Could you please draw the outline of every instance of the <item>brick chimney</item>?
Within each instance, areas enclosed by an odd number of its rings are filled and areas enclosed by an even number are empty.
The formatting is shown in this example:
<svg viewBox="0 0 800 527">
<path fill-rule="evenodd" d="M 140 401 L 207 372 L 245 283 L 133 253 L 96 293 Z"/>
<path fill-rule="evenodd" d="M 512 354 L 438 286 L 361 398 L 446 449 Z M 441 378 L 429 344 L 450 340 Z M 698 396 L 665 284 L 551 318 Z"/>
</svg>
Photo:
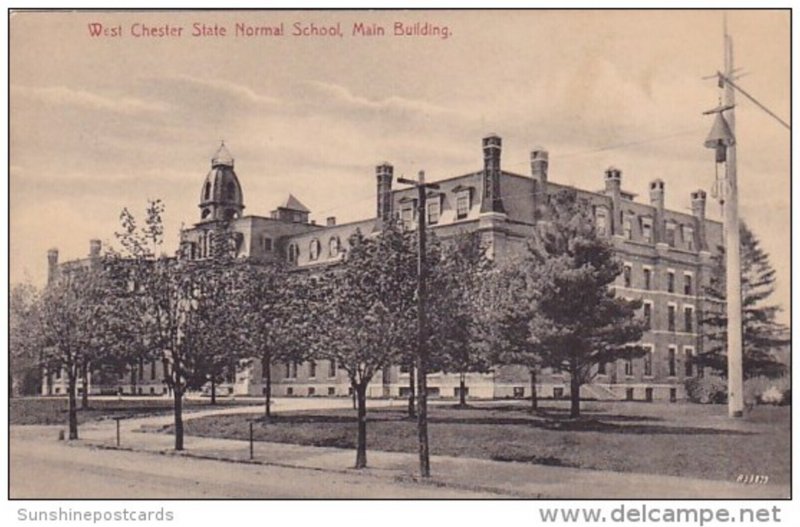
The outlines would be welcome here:
<svg viewBox="0 0 800 527">
<path fill-rule="evenodd" d="M 697 241 L 696 245 L 699 250 L 707 250 L 707 245 L 705 228 L 706 192 L 702 190 L 698 190 L 691 193 L 692 213 L 696 220 L 695 235 Z"/>
<path fill-rule="evenodd" d="M 534 219 L 541 218 L 542 208 L 546 204 L 549 158 L 548 151 L 542 147 L 537 146 L 532 149 L 530 154 L 531 174 L 534 181 L 533 190 Z"/>
<path fill-rule="evenodd" d="M 605 194 L 611 197 L 612 207 L 610 227 L 613 234 L 622 234 L 621 203 L 621 181 L 622 173 L 620 169 L 610 166 L 605 170 Z"/>
<path fill-rule="evenodd" d="M 102 244 L 100 240 L 96 239 L 90 240 L 90 245 L 89 258 L 97 258 L 100 256 Z"/>
<path fill-rule="evenodd" d="M 484 159 L 483 184 L 483 192 L 481 204 L 481 212 L 492 212 L 505 213 L 501 196 L 500 187 L 502 138 L 494 134 L 491 134 L 482 140 Z"/>
<path fill-rule="evenodd" d="M 48 269 L 48 284 L 54 282 L 58 276 L 59 271 L 58 264 L 59 252 L 57 248 L 52 248 L 47 251 Z"/>
<path fill-rule="evenodd" d="M 654 231 L 654 241 L 657 243 L 661 243 L 665 242 L 664 229 L 664 205 L 665 199 L 664 182 L 660 179 L 656 179 L 651 182 L 649 186 L 650 200 L 651 205 L 655 208 Z"/>
<path fill-rule="evenodd" d="M 384 223 L 390 221 L 392 216 L 392 194 L 393 166 L 386 161 L 376 167 L 377 191 L 377 219 Z"/>
</svg>

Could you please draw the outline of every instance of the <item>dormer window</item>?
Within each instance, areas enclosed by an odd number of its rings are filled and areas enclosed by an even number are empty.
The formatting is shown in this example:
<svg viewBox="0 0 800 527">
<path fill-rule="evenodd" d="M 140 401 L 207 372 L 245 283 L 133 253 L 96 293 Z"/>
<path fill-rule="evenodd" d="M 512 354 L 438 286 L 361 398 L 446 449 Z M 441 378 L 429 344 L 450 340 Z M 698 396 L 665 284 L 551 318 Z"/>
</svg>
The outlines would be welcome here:
<svg viewBox="0 0 800 527">
<path fill-rule="evenodd" d="M 645 242 L 653 242 L 652 233 L 652 218 L 646 218 L 642 217 L 641 220 L 642 237 Z"/>
<path fill-rule="evenodd" d="M 414 224 L 414 206 L 405 205 L 401 210 L 401 220 L 405 228 L 405 229 L 409 230 L 413 228 Z"/>
<path fill-rule="evenodd" d="M 427 224 L 432 225 L 438 224 L 440 216 L 441 210 L 441 200 L 439 196 L 434 196 L 426 203 L 427 211 Z"/>
<path fill-rule="evenodd" d="M 464 190 L 456 194 L 456 219 L 464 219 L 468 216 L 471 205 L 471 198 L 469 190 Z"/>
<path fill-rule="evenodd" d="M 595 231 L 597 235 L 602 237 L 606 236 L 608 232 L 607 217 L 607 210 L 603 207 L 597 207 L 595 214 Z"/>
<path fill-rule="evenodd" d="M 674 247 L 676 243 L 676 224 L 669 221 L 666 225 L 666 230 L 665 234 L 666 238 L 666 242 L 669 246 Z"/>
<path fill-rule="evenodd" d="M 683 237 L 687 250 L 694 251 L 695 249 L 694 230 L 692 226 L 684 225 L 682 228 L 682 233 Z"/>
</svg>

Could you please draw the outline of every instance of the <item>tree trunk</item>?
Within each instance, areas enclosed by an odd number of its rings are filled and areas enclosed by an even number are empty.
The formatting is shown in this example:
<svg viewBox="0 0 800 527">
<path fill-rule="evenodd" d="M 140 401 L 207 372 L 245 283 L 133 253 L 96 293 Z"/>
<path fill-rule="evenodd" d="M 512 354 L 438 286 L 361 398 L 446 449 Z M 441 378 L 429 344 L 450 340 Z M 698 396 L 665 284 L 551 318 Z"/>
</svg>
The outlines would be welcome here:
<svg viewBox="0 0 800 527">
<path fill-rule="evenodd" d="M 69 430 L 68 436 L 70 440 L 78 440 L 77 408 L 77 399 L 76 395 L 77 385 L 77 376 L 75 372 L 70 371 L 68 374 L 68 426 Z M 73 366 L 68 369 L 72 370 Z"/>
<path fill-rule="evenodd" d="M 366 452 L 367 444 L 367 426 L 366 403 L 366 393 L 367 383 L 365 382 L 358 385 L 354 385 L 354 392 L 357 396 L 358 429 L 357 448 L 355 467 L 357 469 L 367 468 L 367 456 Z"/>
<path fill-rule="evenodd" d="M 174 417 L 175 439 L 175 451 L 182 451 L 184 448 L 184 433 L 182 415 L 182 390 L 176 386 L 173 388 L 174 402 Z"/>
<path fill-rule="evenodd" d="M 268 360 L 264 360 L 264 370 L 263 374 L 265 379 L 265 417 L 267 420 L 271 419 L 271 362 Z"/>
<path fill-rule="evenodd" d="M 135 363 L 131 365 L 131 382 L 132 386 L 131 395 L 136 395 L 137 393 L 138 378 L 137 377 L 137 368 Z"/>
<path fill-rule="evenodd" d="M 83 387 L 82 395 L 81 408 L 85 410 L 89 409 L 89 390 L 88 371 L 89 369 L 87 361 L 82 366 L 82 389 Z"/>
<path fill-rule="evenodd" d="M 409 365 L 409 386 L 408 409 L 408 417 L 412 419 L 416 417 L 416 410 L 415 391 L 416 389 L 415 370 L 413 362 Z"/>
<path fill-rule="evenodd" d="M 211 399 L 210 404 L 212 405 L 216 405 L 216 380 L 213 374 L 212 373 L 211 380 Z"/>
<path fill-rule="evenodd" d="M 530 368 L 530 377 L 531 399 L 531 412 L 534 413 L 538 410 L 538 399 L 536 390 L 537 376 L 535 368 Z"/>
<path fill-rule="evenodd" d="M 570 410 L 570 418 L 578 418 L 580 414 L 580 384 L 581 386 L 577 365 L 577 361 L 571 359 L 570 384 L 571 389 L 570 392 L 571 403 Z"/>
<path fill-rule="evenodd" d="M 466 375 L 464 372 L 461 372 L 459 382 L 460 380 L 460 386 L 459 388 L 460 392 L 459 397 L 460 395 L 459 406 L 462 407 L 466 407 L 466 385 L 465 381 Z"/>
</svg>

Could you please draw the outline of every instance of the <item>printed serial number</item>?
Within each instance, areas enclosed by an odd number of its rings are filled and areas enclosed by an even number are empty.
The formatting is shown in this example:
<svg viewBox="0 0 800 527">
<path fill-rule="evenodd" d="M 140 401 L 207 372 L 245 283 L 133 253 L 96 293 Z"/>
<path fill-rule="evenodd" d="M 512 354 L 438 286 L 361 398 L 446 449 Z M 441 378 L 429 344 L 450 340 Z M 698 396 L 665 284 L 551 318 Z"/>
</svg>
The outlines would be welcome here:
<svg viewBox="0 0 800 527">
<path fill-rule="evenodd" d="M 769 476 L 765 475 L 747 474 L 740 474 L 736 479 L 737 483 L 753 485 L 762 485 L 767 484 L 769 480 Z"/>
</svg>

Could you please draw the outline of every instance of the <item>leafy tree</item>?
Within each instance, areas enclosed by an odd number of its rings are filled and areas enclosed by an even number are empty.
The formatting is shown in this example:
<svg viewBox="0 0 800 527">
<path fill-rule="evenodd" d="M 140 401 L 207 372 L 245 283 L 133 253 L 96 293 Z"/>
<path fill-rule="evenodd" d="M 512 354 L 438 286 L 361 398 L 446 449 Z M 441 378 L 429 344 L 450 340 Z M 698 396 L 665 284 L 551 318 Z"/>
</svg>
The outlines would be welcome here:
<svg viewBox="0 0 800 527">
<path fill-rule="evenodd" d="M 282 262 L 263 262 L 250 261 L 239 264 L 236 271 L 238 285 L 232 302 L 239 321 L 237 335 L 245 357 L 261 359 L 263 377 L 265 382 L 265 418 L 271 418 L 271 381 L 272 363 L 283 360 L 299 361 L 304 359 L 309 347 L 306 343 L 305 326 L 308 318 L 302 292 L 304 281 L 298 277 L 290 275 Z"/>
<path fill-rule="evenodd" d="M 782 308 L 770 303 L 769 299 L 775 290 L 775 271 L 757 238 L 743 221 L 740 225 L 743 350 L 743 370 L 745 378 L 762 376 L 775 377 L 785 374 L 786 366 L 780 359 L 778 352 L 790 344 L 789 332 L 786 326 L 776 321 L 776 315 Z M 723 376 L 727 376 L 727 314 L 725 310 L 725 247 L 719 247 L 709 286 L 704 289 L 711 302 L 702 319 L 703 332 L 706 339 L 703 351 L 695 357 L 695 363 L 701 367 L 709 367 Z"/>
<path fill-rule="evenodd" d="M 535 309 L 530 324 L 530 341 L 538 347 L 544 365 L 563 369 L 570 374 L 571 418 L 580 415 L 580 387 L 591 380 L 596 373 L 596 365 L 626 357 L 643 355 L 646 351 L 635 343 L 641 339 L 644 328 L 644 321 L 635 314 L 641 307 L 641 301 L 629 301 L 616 297 L 610 286 L 622 271 L 622 264 L 616 259 L 613 247 L 605 240 L 597 236 L 587 204 L 579 203 L 575 191 L 562 191 L 552 196 L 548 212 L 548 222 L 542 225 L 530 246 L 531 258 L 527 260 L 532 267 L 528 272 L 533 276 L 538 291 Z"/>
<path fill-rule="evenodd" d="M 460 385 L 459 406 L 466 406 L 466 374 L 471 373 L 484 373 L 489 371 L 492 364 L 487 350 L 478 339 L 478 325 L 481 321 L 479 314 L 475 309 L 482 281 L 486 277 L 491 263 L 487 256 L 479 235 L 474 233 L 459 233 L 445 245 L 440 258 L 430 266 L 432 276 L 429 289 L 430 341 L 428 349 L 433 351 L 431 358 L 431 367 L 458 374 Z M 435 251 L 429 257 L 436 257 Z"/>
<path fill-rule="evenodd" d="M 506 265 L 492 270 L 482 282 L 479 298 L 476 304 L 481 320 L 477 342 L 486 348 L 485 352 L 493 364 L 523 366 L 528 370 L 530 378 L 531 404 L 531 411 L 535 412 L 539 408 L 536 390 L 537 378 L 542 366 L 542 351 L 540 342 L 531 336 L 531 322 L 535 319 L 538 305 L 538 284 L 531 272 L 534 263 L 513 261 Z"/>
<path fill-rule="evenodd" d="M 98 359 L 97 350 L 104 349 L 104 344 L 116 341 L 116 331 L 125 325 L 122 319 L 125 315 L 118 302 L 117 285 L 111 278 L 108 272 L 99 265 L 84 269 L 74 269 L 62 274 L 45 288 L 40 298 L 32 341 L 41 347 L 41 363 L 49 371 L 59 371 L 65 373 L 67 382 L 69 439 L 78 439 L 77 408 L 77 381 L 86 362 Z"/>
<path fill-rule="evenodd" d="M 308 329 L 312 336 L 313 356 L 336 361 L 337 365 L 347 373 L 357 401 L 358 426 L 357 450 L 355 468 L 367 467 L 367 406 L 366 397 L 368 384 L 378 372 L 400 359 L 402 350 L 408 345 L 407 340 L 414 330 L 413 293 L 414 288 L 415 256 L 407 235 L 390 226 L 376 236 L 366 237 L 358 233 L 351 238 L 350 247 L 341 266 L 319 277 L 306 276 L 302 293 L 311 308 L 306 312 L 314 315 Z"/>
<path fill-rule="evenodd" d="M 9 315 L 8 319 L 9 327 L 9 397 L 18 394 L 34 394 L 41 378 L 40 361 L 40 350 L 39 343 L 36 338 L 36 321 L 38 317 L 39 301 L 40 292 L 30 283 L 12 284 L 9 296 Z"/>
<path fill-rule="evenodd" d="M 183 450 L 184 436 L 182 413 L 183 397 L 187 390 L 197 387 L 208 375 L 209 359 L 208 348 L 197 347 L 198 337 L 197 332 L 209 326 L 201 316 L 211 311 L 210 306 L 215 304 L 215 292 L 221 289 L 220 260 L 216 258 L 199 261 L 191 261 L 183 258 L 158 255 L 163 239 L 162 215 L 165 207 L 159 199 L 148 203 L 144 225 L 139 227 L 133 215 L 125 209 L 121 215 L 122 230 L 117 236 L 126 253 L 116 262 L 117 270 L 125 274 L 123 278 L 133 293 L 128 297 L 127 309 L 136 315 L 139 344 L 150 356 L 162 356 L 165 372 L 165 381 L 174 396 L 175 450 Z M 222 253 L 227 242 L 217 241 L 216 245 Z"/>
</svg>

